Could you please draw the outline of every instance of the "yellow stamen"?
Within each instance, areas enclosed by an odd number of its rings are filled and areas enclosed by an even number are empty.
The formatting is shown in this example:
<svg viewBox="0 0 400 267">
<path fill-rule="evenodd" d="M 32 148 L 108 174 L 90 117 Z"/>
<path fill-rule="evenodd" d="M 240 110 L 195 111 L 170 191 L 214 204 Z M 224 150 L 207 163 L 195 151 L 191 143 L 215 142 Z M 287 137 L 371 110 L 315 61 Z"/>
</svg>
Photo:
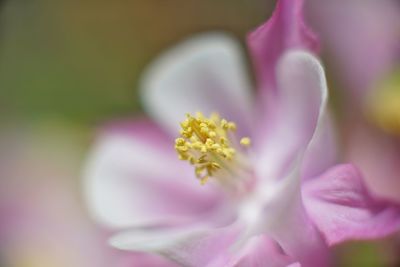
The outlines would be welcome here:
<svg viewBox="0 0 400 267">
<path fill-rule="evenodd" d="M 178 154 L 179 159 L 187 161 L 194 166 L 196 175 L 202 185 L 206 183 L 210 177 L 218 176 L 218 172 L 223 168 L 229 172 L 233 167 L 235 157 L 238 152 L 233 141 L 230 133 L 236 132 L 236 124 L 225 119 L 221 119 L 219 115 L 215 113 L 208 118 L 204 116 L 201 112 L 197 112 L 195 117 L 187 113 L 185 120 L 180 123 L 181 128 L 179 137 L 175 140 L 175 149 Z M 251 146 L 251 141 L 249 137 L 245 137 L 240 140 L 240 144 L 245 147 Z"/>
<path fill-rule="evenodd" d="M 240 140 L 240 144 L 247 147 L 251 145 L 251 141 L 249 137 L 244 137 Z"/>
</svg>

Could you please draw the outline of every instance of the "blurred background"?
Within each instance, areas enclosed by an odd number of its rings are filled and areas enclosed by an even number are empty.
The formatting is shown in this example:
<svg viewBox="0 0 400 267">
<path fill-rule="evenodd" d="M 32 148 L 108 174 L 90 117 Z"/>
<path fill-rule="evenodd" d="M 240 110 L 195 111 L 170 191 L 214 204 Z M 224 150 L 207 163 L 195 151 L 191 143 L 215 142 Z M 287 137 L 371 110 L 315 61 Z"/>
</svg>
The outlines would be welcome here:
<svg viewBox="0 0 400 267">
<path fill-rule="evenodd" d="M 99 126 L 104 122 L 114 119 L 135 117 L 141 110 L 137 89 L 139 77 L 144 67 L 163 50 L 197 32 L 212 31 L 226 31 L 234 34 L 243 44 L 247 33 L 263 22 L 271 15 L 275 1 L 267 0 L 242 1 L 238 0 L 203 1 L 153 0 L 114 1 L 96 0 L 0 0 L 0 266 L 8 267 L 109 266 L 124 266 L 130 257 L 108 247 L 106 243 L 107 232 L 90 222 L 80 193 L 82 167 L 88 150 Z M 332 104 L 340 131 L 339 138 L 343 146 L 343 158 L 364 164 L 370 173 L 380 175 L 386 171 L 391 178 L 386 180 L 369 179 L 369 185 L 386 196 L 400 199 L 399 155 L 400 113 L 400 35 L 398 1 L 374 1 L 380 8 L 359 0 L 337 1 L 340 5 L 330 6 L 323 0 L 309 0 L 306 4 L 307 17 L 320 36 L 322 43 L 322 55 L 326 68 L 332 96 Z M 356 242 L 338 247 L 335 251 L 337 266 L 400 266 L 400 235 L 375 242 Z M 367 84 L 357 83 L 357 76 L 368 78 L 372 74 L 362 68 L 385 61 L 386 66 L 375 70 L 376 78 Z M 379 164 L 367 157 L 358 155 L 379 155 L 383 162 Z M 391 46 L 377 47 L 374 42 L 385 43 L 388 38 Z M 348 54 L 358 56 L 351 60 L 360 64 L 348 64 Z M 344 66 L 359 71 L 353 77 Z M 351 54 L 348 47 L 361 51 Z M 354 143 L 358 146 L 347 146 Z"/>
</svg>

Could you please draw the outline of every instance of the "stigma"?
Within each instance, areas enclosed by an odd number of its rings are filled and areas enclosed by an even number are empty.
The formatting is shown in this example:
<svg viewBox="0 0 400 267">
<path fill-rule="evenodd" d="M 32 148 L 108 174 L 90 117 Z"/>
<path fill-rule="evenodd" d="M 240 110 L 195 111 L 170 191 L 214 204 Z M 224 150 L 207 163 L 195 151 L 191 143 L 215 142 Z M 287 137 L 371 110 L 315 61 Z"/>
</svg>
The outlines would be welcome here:
<svg viewBox="0 0 400 267">
<path fill-rule="evenodd" d="M 185 120 L 180 123 L 181 128 L 180 135 L 175 141 L 175 149 L 180 160 L 188 161 L 194 168 L 195 175 L 203 186 L 211 178 L 215 178 L 221 181 L 227 180 L 227 176 L 238 176 L 243 169 L 243 151 L 251 145 L 251 141 L 249 137 L 244 137 L 239 140 L 236 135 L 237 125 L 233 122 L 222 118 L 215 112 L 209 117 L 204 116 L 201 112 L 197 112 L 195 116 L 187 114 Z"/>
</svg>

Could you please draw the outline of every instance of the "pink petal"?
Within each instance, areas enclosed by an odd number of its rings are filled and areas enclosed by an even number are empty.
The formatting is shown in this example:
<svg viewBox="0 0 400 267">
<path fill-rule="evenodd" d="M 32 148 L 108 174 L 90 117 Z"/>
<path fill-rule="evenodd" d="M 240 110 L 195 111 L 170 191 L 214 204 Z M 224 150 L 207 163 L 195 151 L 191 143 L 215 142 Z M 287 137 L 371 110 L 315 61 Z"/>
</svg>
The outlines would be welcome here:
<svg viewBox="0 0 400 267">
<path fill-rule="evenodd" d="M 173 229 L 160 229 L 140 230 L 121 233 L 112 238 L 111 243 L 115 247 L 126 250 L 139 251 L 158 253 L 178 263 L 183 266 L 202 267 L 206 266 L 210 267 L 225 266 L 218 263 L 224 262 L 218 259 L 228 253 L 228 249 L 235 241 L 241 229 L 238 225 L 233 224 L 227 227 L 211 229 L 200 225 L 187 228 L 182 227 Z"/>
<path fill-rule="evenodd" d="M 300 171 L 306 151 L 315 136 L 316 129 L 323 125 L 325 118 L 324 114 L 327 97 L 327 88 L 323 68 L 317 59 L 312 55 L 303 51 L 289 51 L 282 56 L 277 68 L 277 81 L 279 97 L 277 101 L 277 112 L 279 120 L 260 133 L 264 135 L 265 141 L 256 164 L 258 177 L 260 177 L 259 191 L 252 203 L 242 209 L 241 217 L 251 225 L 253 233 L 266 233 L 276 240 L 285 252 L 306 266 L 325 266 L 327 259 L 326 247 L 322 238 L 309 219 L 302 203 L 301 188 L 301 175 Z M 259 218 L 251 214 L 258 214 Z"/>
<path fill-rule="evenodd" d="M 259 155 L 256 166 L 258 175 L 264 179 L 278 179 L 287 174 L 287 170 L 293 165 L 293 161 L 303 154 L 311 141 L 317 128 L 322 127 L 325 123 L 326 116 L 324 115 L 327 98 L 327 86 L 324 71 L 319 61 L 312 55 L 306 52 L 292 50 L 284 54 L 278 63 L 277 69 L 278 95 L 276 99 L 275 120 L 266 125 L 258 131 L 258 139 L 264 142 L 257 147 Z"/>
<path fill-rule="evenodd" d="M 239 219 L 243 221 L 247 228 L 246 234 L 250 237 L 256 235 L 265 234 L 276 241 L 285 253 L 306 266 L 326 266 L 326 262 L 328 258 L 327 248 L 324 241 L 310 220 L 303 206 L 300 188 L 300 168 L 301 160 L 297 159 L 291 168 L 288 175 L 273 183 L 263 183 L 259 185 L 253 195 L 242 204 L 239 215 Z"/>
<path fill-rule="evenodd" d="M 285 252 L 305 266 L 327 266 L 328 256 L 328 251 L 325 243 L 317 229 L 313 225 L 305 209 L 299 187 L 300 173 L 296 171 L 281 181 L 283 185 L 276 198 L 267 206 L 265 211 L 270 213 L 266 216 L 271 216 L 274 222 L 268 228 L 267 233 L 276 240 Z"/>
<path fill-rule="evenodd" d="M 113 227 L 127 227 L 145 225 L 180 223 L 195 220 L 200 220 L 217 213 L 221 216 L 226 215 L 227 207 L 223 211 L 219 211 L 222 195 L 211 186 L 203 188 L 196 179 L 190 166 L 178 160 L 173 147 L 173 141 L 169 142 L 163 133 L 153 124 L 147 121 L 137 121 L 128 124 L 124 123 L 110 126 L 98 139 L 89 159 L 85 175 L 85 187 L 88 204 L 95 218 L 106 225 Z"/>
<path fill-rule="evenodd" d="M 96 267 L 109 267 L 119 258 L 120 254 L 106 245 L 106 233 L 99 228 L 87 217 L 86 210 L 81 205 L 80 197 L 81 193 L 76 171 L 78 160 L 81 156 L 81 146 L 75 136 L 76 132 L 62 124 L 58 124 L 41 128 L 24 127 L 23 132 L 20 127 L 12 128 L 4 127 L 0 136 L 0 259 L 0 266 L 73 266 Z"/>
<path fill-rule="evenodd" d="M 381 200 L 376 199 L 369 195 L 363 183 L 359 173 L 352 165 L 339 165 L 329 170 L 319 178 L 311 180 L 305 184 L 303 191 L 304 199 L 306 208 L 310 216 L 325 238 L 329 245 L 333 245 L 351 239 L 370 239 L 382 237 L 392 233 L 400 228 L 400 206 Z"/>
<path fill-rule="evenodd" d="M 159 256 L 146 253 L 135 253 L 129 252 L 129 256 L 123 257 L 116 263 L 115 262 L 113 266 L 118 267 L 179 267 L 179 265 L 162 257 Z"/>
<path fill-rule="evenodd" d="M 171 133 L 176 135 L 179 129 L 179 122 L 185 118 L 185 114 L 200 111 L 207 115 L 213 112 L 217 112 L 227 119 L 236 121 L 239 125 L 238 130 L 248 130 L 251 119 L 252 101 L 250 84 L 239 44 L 224 34 L 210 33 L 197 36 L 182 43 L 161 56 L 154 62 L 150 66 L 144 74 L 141 86 L 141 92 L 146 110 L 151 116 Z"/>
<path fill-rule="evenodd" d="M 278 267 L 297 266 L 295 265 L 291 265 L 294 261 L 287 254 L 286 256 L 280 247 L 276 244 L 270 240 L 265 236 L 257 236 L 250 239 L 243 250 L 240 254 L 234 266 L 241 267 Z"/>
<path fill-rule="evenodd" d="M 329 58 L 346 86 L 350 89 L 355 101 L 359 101 L 361 96 L 365 94 L 384 73 L 391 69 L 398 60 L 398 55 L 400 47 L 400 40 L 399 36 L 400 28 L 400 6 L 397 0 L 366 0 L 362 1 L 356 0 L 340 0 L 336 1 L 324 0 L 309 0 L 306 5 L 306 9 L 313 27 L 321 37 L 323 44 L 330 56 Z"/>
<path fill-rule="evenodd" d="M 337 149 L 338 145 L 337 135 L 332 118 L 328 112 L 326 112 L 321 120 L 321 122 L 318 126 L 317 130 L 306 152 L 303 162 L 301 176 L 304 179 L 308 179 L 316 177 L 323 173 L 327 169 L 332 166 L 338 163 L 338 153 Z"/>
<path fill-rule="evenodd" d="M 276 65 L 281 56 L 289 49 L 303 49 L 312 52 L 317 52 L 319 45 L 316 37 L 304 22 L 303 11 L 303 0 L 279 0 L 272 16 L 266 23 L 262 25 L 248 36 L 248 45 L 256 71 L 259 87 L 263 92 L 268 94 L 277 90 L 276 85 Z"/>
<path fill-rule="evenodd" d="M 346 126 L 348 130 L 345 137 L 345 145 L 346 161 L 351 162 L 358 166 L 362 172 L 366 184 L 369 190 L 375 195 L 386 199 L 390 199 L 394 201 L 400 202 L 400 196 L 399 192 L 400 188 L 400 146 L 399 141 L 396 137 L 392 137 L 376 129 L 365 124 L 350 122 L 352 127 Z"/>
</svg>

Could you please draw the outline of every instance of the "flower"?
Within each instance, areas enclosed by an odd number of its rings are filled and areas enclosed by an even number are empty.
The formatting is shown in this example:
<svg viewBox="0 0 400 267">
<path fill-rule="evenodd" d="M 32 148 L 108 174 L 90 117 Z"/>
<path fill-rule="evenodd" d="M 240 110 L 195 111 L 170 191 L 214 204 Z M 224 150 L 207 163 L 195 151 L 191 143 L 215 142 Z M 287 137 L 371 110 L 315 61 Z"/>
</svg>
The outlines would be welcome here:
<svg viewBox="0 0 400 267">
<path fill-rule="evenodd" d="M 249 36 L 248 43 L 256 71 L 257 85 L 256 100 L 252 96 L 239 46 L 229 37 L 215 33 L 201 35 L 183 43 L 162 56 L 145 73 L 142 84 L 142 98 L 148 113 L 154 121 L 142 119 L 131 122 L 115 122 L 107 125 L 101 133 L 89 159 L 85 175 L 85 187 L 88 204 L 94 218 L 119 232 L 111 239 L 111 244 L 118 248 L 135 251 L 158 253 L 184 266 L 307 266 L 328 266 L 328 247 L 350 239 L 367 239 L 381 237 L 400 228 L 400 207 L 375 198 L 367 192 L 357 169 L 349 164 L 333 166 L 336 161 L 334 138 L 326 109 L 327 89 L 323 67 L 314 55 L 318 48 L 317 39 L 303 21 L 301 0 L 280 0 L 272 18 Z"/>
</svg>

